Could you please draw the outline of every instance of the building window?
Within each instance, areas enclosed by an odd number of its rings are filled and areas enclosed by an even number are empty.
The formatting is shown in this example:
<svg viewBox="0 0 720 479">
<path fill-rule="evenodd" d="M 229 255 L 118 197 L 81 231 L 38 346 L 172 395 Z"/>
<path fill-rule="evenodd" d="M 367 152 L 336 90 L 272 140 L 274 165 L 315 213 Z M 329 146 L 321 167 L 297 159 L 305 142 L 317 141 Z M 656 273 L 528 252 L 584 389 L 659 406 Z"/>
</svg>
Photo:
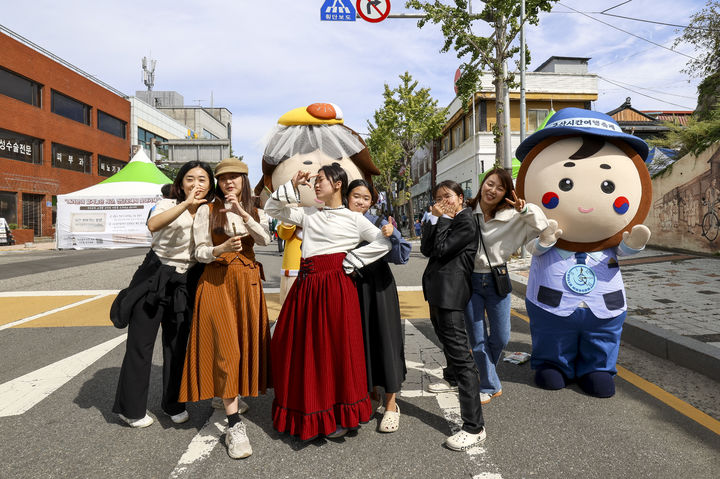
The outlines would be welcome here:
<svg viewBox="0 0 720 479">
<path fill-rule="evenodd" d="M 42 85 L 3 68 L 0 68 L 0 94 L 2 94 L 37 107 L 41 107 L 41 95 Z"/>
<path fill-rule="evenodd" d="M 473 122 L 472 111 L 465 116 L 464 123 L 464 139 L 466 140 L 472 137 L 473 131 L 472 133 L 472 128 Z"/>
<path fill-rule="evenodd" d="M 142 145 L 148 155 L 152 158 L 151 147 L 151 143 L 155 143 L 156 151 L 160 161 L 166 161 L 168 158 L 168 145 L 158 145 L 159 142 L 166 142 L 167 139 L 155 134 L 140 127 L 138 127 L 138 143 Z"/>
<path fill-rule="evenodd" d="M 22 193 L 22 208 L 23 226 L 28 228 L 33 229 L 35 235 L 39 237 L 42 233 L 42 206 L 44 199 L 44 195 Z"/>
<path fill-rule="evenodd" d="M 52 146 L 52 167 L 81 172 L 91 174 L 91 161 L 92 153 L 59 144 L 53 143 Z"/>
<path fill-rule="evenodd" d="M 476 109 L 477 123 L 476 125 L 477 131 L 487 131 L 487 106 L 485 101 L 481 101 L 476 104 Z"/>
<path fill-rule="evenodd" d="M 207 139 L 218 139 L 218 137 L 209 131 L 205 129 L 203 129 L 202 132 L 202 138 Z"/>
<path fill-rule="evenodd" d="M 98 155 L 98 176 L 109 177 L 120 171 L 120 169 L 126 165 L 126 162 L 100 155 Z"/>
<path fill-rule="evenodd" d="M 64 95 L 52 89 L 51 102 L 51 111 L 54 113 L 64 117 L 90 126 L 90 117 L 91 107 L 81 102 Z"/>
<path fill-rule="evenodd" d="M 0 191 L 0 217 L 4 218 L 9 224 L 17 224 L 17 193 L 14 192 Z"/>
<path fill-rule="evenodd" d="M 452 136 L 453 140 L 453 148 L 457 148 L 462 142 L 463 140 L 462 136 L 463 132 L 463 125 L 461 120 L 456 126 L 454 126 L 452 130 L 453 134 Z"/>
<path fill-rule="evenodd" d="M 450 152 L 451 148 L 451 143 L 450 134 L 448 133 L 443 136 L 442 140 L 442 144 L 441 155 L 444 155 Z"/>
<path fill-rule="evenodd" d="M 126 138 L 126 122 L 103 112 L 98 109 L 97 116 L 97 125 L 98 129 L 124 139 Z"/>
<path fill-rule="evenodd" d="M 7 130 L 0 129 L 0 158 L 4 158 L 27 162 L 33 164 L 42 164 L 42 150 L 43 140 L 29 136 Z"/>
<path fill-rule="evenodd" d="M 528 115 L 527 130 L 534 132 L 542 123 L 547 116 L 550 110 L 544 109 L 540 109 L 538 110 L 528 110 Z"/>
</svg>

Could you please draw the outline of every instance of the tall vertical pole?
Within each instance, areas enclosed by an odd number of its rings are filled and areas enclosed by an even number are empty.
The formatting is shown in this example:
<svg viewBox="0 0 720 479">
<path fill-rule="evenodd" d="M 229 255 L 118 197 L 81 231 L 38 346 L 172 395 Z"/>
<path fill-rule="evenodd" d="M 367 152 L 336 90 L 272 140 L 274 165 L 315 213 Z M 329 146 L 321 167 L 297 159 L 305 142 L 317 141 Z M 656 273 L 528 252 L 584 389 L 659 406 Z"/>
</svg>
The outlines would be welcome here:
<svg viewBox="0 0 720 479">
<path fill-rule="evenodd" d="M 508 74 L 507 61 L 506 59 L 503 63 L 502 73 L 503 75 L 502 81 L 503 85 L 503 105 L 504 127 L 503 135 L 504 139 L 503 166 L 510 173 L 512 169 L 512 146 L 510 120 L 511 122 L 510 108 L 509 89 L 506 80 Z"/>
<path fill-rule="evenodd" d="M 472 125 L 473 151 L 472 156 L 473 166 L 472 170 L 473 174 L 471 185 L 473 195 L 479 190 L 479 174 L 481 173 L 479 170 L 479 155 L 477 141 L 477 124 L 476 126 L 477 117 L 475 107 L 476 87 L 474 86 L 472 94 Z M 470 15 L 472 15 L 472 1 L 468 1 L 468 10 Z"/>
<path fill-rule="evenodd" d="M 520 41 L 520 141 L 522 142 L 526 136 L 526 95 L 525 84 L 526 62 L 525 37 L 525 0 L 521 0 L 521 18 Z"/>
</svg>

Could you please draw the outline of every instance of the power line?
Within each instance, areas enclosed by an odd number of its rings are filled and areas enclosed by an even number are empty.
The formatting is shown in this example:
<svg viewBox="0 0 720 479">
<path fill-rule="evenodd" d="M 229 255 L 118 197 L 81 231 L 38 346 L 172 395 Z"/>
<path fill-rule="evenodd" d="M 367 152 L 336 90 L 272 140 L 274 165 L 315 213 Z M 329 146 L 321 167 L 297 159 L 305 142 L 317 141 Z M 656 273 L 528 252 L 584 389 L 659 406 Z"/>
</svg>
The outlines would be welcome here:
<svg viewBox="0 0 720 479">
<path fill-rule="evenodd" d="M 625 90 L 632 92 L 651 99 L 665 103 L 683 108 L 687 110 L 694 110 L 694 109 L 686 106 L 677 104 L 655 97 L 648 95 L 624 86 L 598 75 L 598 78 L 602 79 L 602 80 L 624 89 Z"/>
<path fill-rule="evenodd" d="M 688 96 L 669 93 L 653 89 L 637 85 L 635 85 L 617 80 L 612 80 L 620 84 L 629 86 L 652 92 L 659 93 L 664 95 L 671 96 L 688 99 L 696 100 L 696 97 L 690 97 Z M 606 80 L 606 78 L 602 78 Z"/>
<path fill-rule="evenodd" d="M 561 5 L 575 12 L 615 29 L 632 36 L 675 53 L 684 56 L 693 60 L 697 60 L 697 59 L 689 55 L 683 53 L 664 46 L 664 45 L 657 43 L 633 33 L 622 29 L 611 24 L 598 19 L 559 2 L 557 2 Z"/>
<path fill-rule="evenodd" d="M 699 30 L 713 31 L 717 31 L 709 28 L 701 27 L 697 27 L 686 25 L 680 25 L 661 22 L 619 15 L 607 13 L 610 10 L 614 9 L 631 2 L 633 0 L 627 0 L 611 7 L 607 8 L 602 11 L 598 12 L 588 12 L 590 13 L 594 13 L 617 17 L 620 18 L 637 21 L 656 24 L 676 27 L 683 28 L 687 28 Z"/>
</svg>

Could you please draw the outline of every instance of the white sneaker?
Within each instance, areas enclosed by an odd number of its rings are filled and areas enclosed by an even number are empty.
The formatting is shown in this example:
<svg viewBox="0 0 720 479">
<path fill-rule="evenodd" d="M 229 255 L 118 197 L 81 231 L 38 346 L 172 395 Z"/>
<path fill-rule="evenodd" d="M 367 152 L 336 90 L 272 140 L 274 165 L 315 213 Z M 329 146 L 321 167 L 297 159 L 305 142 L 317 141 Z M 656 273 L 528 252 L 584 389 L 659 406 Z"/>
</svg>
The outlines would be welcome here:
<svg viewBox="0 0 720 479">
<path fill-rule="evenodd" d="M 454 392 L 458 391 L 458 387 L 456 385 L 454 386 L 443 380 L 443 381 L 435 383 L 429 384 L 427 388 L 428 392 L 435 393 L 441 393 Z"/>
<path fill-rule="evenodd" d="M 446 439 L 445 444 L 449 449 L 456 451 L 464 451 L 482 442 L 486 439 L 486 432 L 484 427 L 480 433 L 474 434 L 462 430 Z"/>
<path fill-rule="evenodd" d="M 242 414 L 246 413 L 249 409 L 249 405 L 242 400 L 242 398 L 238 397 L 238 414 Z M 212 400 L 212 407 L 216 409 L 224 409 L 224 404 L 222 398 L 214 397 Z"/>
<path fill-rule="evenodd" d="M 246 431 L 246 427 L 243 422 L 239 422 L 232 427 L 227 429 L 226 432 L 225 442 L 228 449 L 228 454 L 231 458 L 236 459 L 244 458 L 250 456 L 252 453 L 252 449 Z"/>
<path fill-rule="evenodd" d="M 328 438 L 334 438 L 332 439 L 343 437 L 348 431 L 348 429 L 340 426 L 338 426 L 336 430 L 333 432 L 327 435 Z"/>
<path fill-rule="evenodd" d="M 189 419 L 189 414 L 186 410 L 175 415 L 171 415 L 170 417 L 173 423 L 178 424 L 180 424 L 188 421 Z"/>
<path fill-rule="evenodd" d="M 492 399 L 498 397 L 502 395 L 502 389 L 501 389 L 496 392 L 492 394 L 484 393 L 481 392 L 480 395 L 481 404 L 485 405 L 489 403 Z"/>
<path fill-rule="evenodd" d="M 144 428 L 149 426 L 153 424 L 154 420 L 146 413 L 144 417 L 140 419 L 130 419 L 121 414 L 118 414 L 119 418 L 129 425 L 130 427 L 137 428 Z"/>
</svg>

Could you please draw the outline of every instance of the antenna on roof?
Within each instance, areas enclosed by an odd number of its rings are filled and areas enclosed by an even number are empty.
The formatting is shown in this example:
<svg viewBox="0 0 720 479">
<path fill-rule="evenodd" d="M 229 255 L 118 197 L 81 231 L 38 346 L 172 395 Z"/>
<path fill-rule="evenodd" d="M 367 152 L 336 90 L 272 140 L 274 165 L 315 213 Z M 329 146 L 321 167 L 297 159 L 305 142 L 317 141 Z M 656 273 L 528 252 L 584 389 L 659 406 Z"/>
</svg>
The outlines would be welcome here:
<svg viewBox="0 0 720 479">
<path fill-rule="evenodd" d="M 143 57 L 142 61 L 143 75 L 143 82 L 147 87 L 148 92 L 152 91 L 154 84 L 156 61 L 150 57 L 149 61 L 147 57 Z"/>
</svg>

